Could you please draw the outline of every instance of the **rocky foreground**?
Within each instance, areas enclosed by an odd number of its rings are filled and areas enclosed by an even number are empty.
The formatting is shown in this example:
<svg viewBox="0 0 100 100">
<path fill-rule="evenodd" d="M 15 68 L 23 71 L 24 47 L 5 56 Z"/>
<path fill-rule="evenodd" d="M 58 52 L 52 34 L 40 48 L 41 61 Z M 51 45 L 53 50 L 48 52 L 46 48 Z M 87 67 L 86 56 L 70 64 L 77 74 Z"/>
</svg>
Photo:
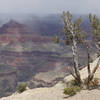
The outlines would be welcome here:
<svg viewBox="0 0 100 100">
<path fill-rule="evenodd" d="M 83 90 L 75 95 L 76 96 L 68 97 L 63 94 L 63 90 L 65 86 L 64 85 L 62 82 L 59 82 L 59 83 L 54 86 L 55 87 L 47 88 L 41 88 L 33 89 L 29 89 L 26 91 L 20 94 L 16 93 L 15 93 L 12 95 L 8 97 L 1 98 L 0 100 L 100 100 L 100 91 L 99 87 L 98 89 L 90 90 L 92 91 L 87 90 Z M 82 80 L 83 79 L 87 76 L 87 69 L 86 67 L 80 71 L 82 76 Z M 98 58 L 92 63 L 91 64 L 91 69 L 92 69 L 96 66 L 98 59 Z M 100 67 L 95 74 L 95 76 L 96 78 L 100 78 Z M 72 76 L 70 75 L 64 78 L 66 79 L 63 80 L 68 81 L 72 79 Z"/>
</svg>

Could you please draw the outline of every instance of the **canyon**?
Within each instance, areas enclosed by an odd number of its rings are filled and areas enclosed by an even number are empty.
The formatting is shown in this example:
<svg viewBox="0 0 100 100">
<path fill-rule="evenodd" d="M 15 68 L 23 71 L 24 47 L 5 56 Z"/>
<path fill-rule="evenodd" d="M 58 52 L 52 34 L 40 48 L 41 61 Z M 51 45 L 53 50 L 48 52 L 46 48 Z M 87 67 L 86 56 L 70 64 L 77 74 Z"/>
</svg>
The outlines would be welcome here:
<svg viewBox="0 0 100 100">
<path fill-rule="evenodd" d="M 72 53 L 71 46 L 67 46 L 59 44 L 54 44 L 53 42 L 53 38 L 52 36 L 44 35 L 39 33 L 35 33 L 29 25 L 17 22 L 13 20 L 11 20 L 1 26 L 0 29 L 0 97 L 9 95 L 15 91 L 16 91 L 18 83 L 22 82 L 26 82 L 30 88 L 45 87 L 45 86 L 48 87 L 52 86 L 62 79 L 67 75 L 68 75 L 68 67 L 72 67 L 73 65 Z M 85 47 L 80 45 L 78 49 L 79 49 L 79 54 L 80 60 L 79 58 L 80 65 L 80 69 L 81 69 L 87 65 L 87 56 Z M 94 56 L 91 58 L 96 58 L 99 51 L 95 49 L 94 45 L 92 46 L 91 47 L 91 56 Z"/>
</svg>

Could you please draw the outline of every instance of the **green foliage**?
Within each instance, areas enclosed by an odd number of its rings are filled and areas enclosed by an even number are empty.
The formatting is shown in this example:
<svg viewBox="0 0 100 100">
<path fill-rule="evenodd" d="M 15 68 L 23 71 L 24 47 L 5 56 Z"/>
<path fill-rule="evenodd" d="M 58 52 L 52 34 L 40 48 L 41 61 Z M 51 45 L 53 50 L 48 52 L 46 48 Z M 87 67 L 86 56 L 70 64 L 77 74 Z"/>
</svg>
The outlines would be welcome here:
<svg viewBox="0 0 100 100">
<path fill-rule="evenodd" d="M 82 35 L 79 33 L 77 34 L 76 35 L 76 36 L 78 43 L 83 43 Z"/>
<path fill-rule="evenodd" d="M 66 95 L 73 96 L 74 95 L 82 89 L 78 86 L 73 86 L 75 87 L 71 87 L 65 88 L 63 93 Z"/>
<path fill-rule="evenodd" d="M 55 36 L 54 39 L 53 39 L 55 44 L 59 43 L 59 37 L 57 36 Z"/>
<path fill-rule="evenodd" d="M 92 22 L 92 26 L 93 28 L 98 30 L 100 28 L 99 24 L 100 25 L 98 17 L 95 15 L 94 14 Z"/>
<path fill-rule="evenodd" d="M 66 95 L 72 96 L 73 95 L 74 95 L 81 90 L 81 88 L 77 82 L 76 80 L 72 80 L 66 85 L 68 85 L 67 88 L 65 88 L 63 93 Z"/>
<path fill-rule="evenodd" d="M 95 15 L 89 14 L 89 17 L 91 25 L 93 35 L 96 41 L 100 41 L 100 22 L 99 18 Z"/>
<path fill-rule="evenodd" d="M 84 34 L 78 33 L 77 33 L 75 37 L 76 37 L 77 43 L 82 44 L 86 38 L 87 37 L 87 33 L 85 31 Z M 72 42 L 72 36 L 71 35 L 67 35 L 66 38 L 66 45 L 68 45 L 72 44 L 73 40 Z"/>
<path fill-rule="evenodd" d="M 87 35 L 83 33 L 87 33 L 86 32 L 82 30 L 82 17 L 79 17 L 77 20 L 73 21 L 72 18 L 72 14 L 71 16 L 70 12 L 63 12 L 62 18 L 64 23 L 64 30 L 63 28 L 65 37 L 66 45 L 69 45 L 73 43 L 73 37 L 71 32 L 72 30 L 74 34 L 76 39 L 77 43 L 83 43 L 83 41 L 86 37 Z"/>
<path fill-rule="evenodd" d="M 69 82 L 69 86 L 72 86 L 70 87 L 75 86 L 79 86 L 78 82 L 76 80 L 72 80 Z"/>
<path fill-rule="evenodd" d="M 66 37 L 66 45 L 68 45 L 72 44 L 72 37 L 73 36 L 69 35 L 67 36 Z"/>
<path fill-rule="evenodd" d="M 100 32 L 94 32 L 94 35 L 97 41 L 100 41 Z"/>
<path fill-rule="evenodd" d="M 63 93 L 66 95 L 72 96 L 76 94 L 76 93 L 81 91 L 81 90 L 85 88 L 83 87 L 87 87 L 84 89 L 94 89 L 98 87 L 99 85 L 99 79 L 98 78 L 94 78 L 92 81 L 88 82 L 88 78 L 84 79 L 84 81 L 81 86 L 75 81 L 77 80 L 72 80 L 67 84 L 67 88 L 64 89 Z"/>
<path fill-rule="evenodd" d="M 93 21 L 92 17 L 92 14 L 90 12 L 89 17 L 91 23 Z"/>
<path fill-rule="evenodd" d="M 27 84 L 25 83 L 21 83 L 19 84 L 17 89 L 18 93 L 21 93 L 25 91 L 27 86 Z"/>
<path fill-rule="evenodd" d="M 87 35 L 83 33 L 87 33 L 83 31 L 82 28 L 82 17 L 80 17 L 76 20 L 74 21 L 72 20 L 72 16 L 68 10 L 67 12 L 63 12 L 62 18 L 64 23 L 63 34 L 64 32 L 65 40 L 65 44 L 67 45 L 71 45 L 73 42 L 73 37 L 70 31 L 71 31 L 71 28 L 73 32 L 74 32 L 77 43 L 83 43 L 83 41 L 86 37 Z M 59 39 L 60 37 L 59 36 L 55 36 L 53 40 L 54 40 L 54 43 L 59 43 Z"/>
<path fill-rule="evenodd" d="M 76 94 L 76 93 L 73 87 L 68 87 L 70 88 L 65 88 L 63 93 L 66 95 L 72 96 Z"/>
<path fill-rule="evenodd" d="M 76 92 L 80 92 L 82 88 L 78 86 L 74 86 L 75 93 Z"/>
<path fill-rule="evenodd" d="M 82 30 L 82 26 L 81 28 L 82 22 L 82 17 L 80 17 L 75 21 L 74 22 L 75 30 L 76 34 L 80 34 L 79 33 L 81 34 Z"/>
</svg>

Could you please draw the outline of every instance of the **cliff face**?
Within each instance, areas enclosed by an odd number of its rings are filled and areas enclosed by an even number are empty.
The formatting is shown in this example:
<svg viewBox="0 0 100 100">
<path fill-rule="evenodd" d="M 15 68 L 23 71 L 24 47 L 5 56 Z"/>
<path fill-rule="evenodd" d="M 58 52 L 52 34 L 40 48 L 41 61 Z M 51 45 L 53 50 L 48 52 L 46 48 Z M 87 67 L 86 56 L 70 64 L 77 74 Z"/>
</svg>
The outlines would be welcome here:
<svg viewBox="0 0 100 100">
<path fill-rule="evenodd" d="M 50 37 L 46 36 L 42 36 L 38 34 L 32 32 L 30 28 L 27 26 L 23 24 L 20 24 L 13 20 L 3 25 L 0 29 L 0 68 L 3 70 L 0 70 L 0 91 L 1 91 L 0 96 L 8 95 L 12 92 L 16 90 L 17 84 L 19 82 L 29 81 L 35 78 L 33 77 L 36 73 L 43 72 L 48 72 L 48 71 L 56 69 L 56 63 L 60 61 L 64 63 L 66 58 L 61 57 L 57 57 L 60 55 L 51 47 L 53 47 L 57 50 L 53 44 L 52 45 L 53 39 Z M 6 87 L 4 86 L 6 83 Z M 36 85 L 35 85 L 36 87 L 38 86 Z M 64 66 L 63 69 L 65 68 Z M 5 84 L 3 83 L 6 82 Z"/>
<path fill-rule="evenodd" d="M 48 37 L 43 37 L 36 33 L 32 32 L 32 30 L 26 25 L 17 23 L 17 22 L 12 20 L 6 24 L 3 25 L 0 29 L 0 42 L 2 43 L 17 42 L 26 42 L 29 41 L 42 43 L 40 42 L 51 42 L 52 40 L 52 38 Z"/>
<path fill-rule="evenodd" d="M 18 23 L 14 21 L 11 21 L 6 24 L 3 25 L 0 29 L 0 75 L 3 77 L 0 77 L 0 91 L 4 91 L 0 96 L 1 98 L 5 94 L 7 95 L 15 90 L 18 82 L 23 82 L 32 81 L 29 84 L 31 88 L 45 86 L 50 86 L 55 84 L 65 76 L 68 71 L 67 67 L 69 66 L 73 66 L 72 60 L 73 62 L 71 48 L 70 46 L 63 46 L 56 44 L 53 43 L 53 41 L 52 37 L 46 36 L 42 36 L 31 31 L 31 30 L 28 26 L 21 24 Z M 85 48 L 80 46 L 79 49 L 79 54 L 80 60 L 79 58 L 80 66 L 80 67 L 84 67 L 87 63 L 87 59 L 86 50 Z M 3 84 L 5 81 L 6 80 L 7 82 L 5 89 L 3 85 Z M 94 53 L 93 49 L 92 47 L 93 55 Z M 9 86 L 11 89 L 11 90 L 8 88 Z"/>
<path fill-rule="evenodd" d="M 24 34 L 32 34 L 32 32 L 28 26 L 23 24 L 21 24 L 13 20 L 10 21 L 2 26 L 0 29 L 0 34 L 13 34 L 11 35 L 15 34 L 13 35 L 17 34 L 15 35 L 21 34 L 19 35 Z"/>
<path fill-rule="evenodd" d="M 15 87 L 17 87 L 17 75 L 16 71 L 13 71 L 9 72 L 4 72 L 0 73 L 0 96 L 7 96 L 13 94 L 11 93 L 16 91 L 16 89 Z"/>
</svg>

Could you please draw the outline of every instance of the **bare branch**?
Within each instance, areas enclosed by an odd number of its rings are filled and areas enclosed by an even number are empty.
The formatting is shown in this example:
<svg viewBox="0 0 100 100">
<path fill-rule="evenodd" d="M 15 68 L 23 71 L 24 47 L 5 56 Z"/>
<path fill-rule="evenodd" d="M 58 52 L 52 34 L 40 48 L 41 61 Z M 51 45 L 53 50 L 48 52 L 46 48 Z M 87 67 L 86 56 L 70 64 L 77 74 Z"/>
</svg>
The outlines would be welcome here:
<svg viewBox="0 0 100 100">
<path fill-rule="evenodd" d="M 91 74 L 90 79 L 91 81 L 93 78 L 95 73 L 99 67 L 100 63 L 100 57 L 97 63 L 96 68 L 95 66 Z"/>
</svg>

